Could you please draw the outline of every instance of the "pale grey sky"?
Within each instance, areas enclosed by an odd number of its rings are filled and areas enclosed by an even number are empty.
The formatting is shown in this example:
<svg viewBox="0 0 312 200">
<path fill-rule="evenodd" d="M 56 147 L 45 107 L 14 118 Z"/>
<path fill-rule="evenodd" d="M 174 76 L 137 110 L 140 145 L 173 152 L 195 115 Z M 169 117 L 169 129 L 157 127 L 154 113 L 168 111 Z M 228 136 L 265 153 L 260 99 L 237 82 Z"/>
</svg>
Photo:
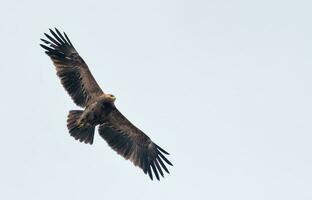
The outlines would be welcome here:
<svg viewBox="0 0 312 200">
<path fill-rule="evenodd" d="M 0 199 L 10 200 L 15 199 L 44 200 L 67 199 L 79 200 L 86 199 L 186 199 L 241 200 L 312 199 L 312 51 L 312 1 L 265 0 L 261 1 L 238 0 L 234 1 L 142 1 L 66 1 L 14 1 L 2 0 L 0 8 L 1 59 L 0 70 L 1 107 L 0 174 Z M 161 181 L 152 181 L 140 170 L 111 150 L 103 139 L 96 134 L 94 145 L 81 144 L 69 136 L 66 126 L 67 111 L 77 108 L 60 84 L 50 60 L 39 46 L 40 39 L 51 26 L 66 32 L 104 90 L 117 96 L 116 105 L 129 119 L 146 133 L 158 144 L 171 153 L 168 158 L 175 164 L 170 169 L 171 174 Z"/>
</svg>

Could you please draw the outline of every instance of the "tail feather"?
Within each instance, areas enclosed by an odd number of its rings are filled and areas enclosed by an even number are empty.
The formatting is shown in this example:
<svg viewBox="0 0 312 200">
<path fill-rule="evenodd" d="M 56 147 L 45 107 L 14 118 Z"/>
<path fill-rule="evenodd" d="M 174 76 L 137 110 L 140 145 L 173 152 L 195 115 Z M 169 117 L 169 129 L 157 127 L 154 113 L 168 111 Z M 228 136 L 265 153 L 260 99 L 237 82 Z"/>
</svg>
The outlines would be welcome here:
<svg viewBox="0 0 312 200">
<path fill-rule="evenodd" d="M 67 126 L 70 134 L 72 136 L 77 140 L 78 140 L 87 144 L 93 144 L 94 135 L 95 127 L 93 126 L 89 126 L 79 127 L 79 123 L 78 122 L 83 112 L 84 111 L 78 110 L 73 110 L 69 111 L 67 122 Z"/>
</svg>

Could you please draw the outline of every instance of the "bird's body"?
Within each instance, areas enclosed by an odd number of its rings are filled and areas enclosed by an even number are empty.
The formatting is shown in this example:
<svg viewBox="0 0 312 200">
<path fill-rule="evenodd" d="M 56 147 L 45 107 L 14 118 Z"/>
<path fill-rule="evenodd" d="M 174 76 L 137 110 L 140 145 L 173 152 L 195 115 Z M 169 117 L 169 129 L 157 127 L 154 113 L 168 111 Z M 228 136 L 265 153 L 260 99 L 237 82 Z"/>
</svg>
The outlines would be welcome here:
<svg viewBox="0 0 312 200">
<path fill-rule="evenodd" d="M 46 50 L 45 52 L 52 60 L 62 84 L 75 103 L 85 110 L 70 110 L 68 116 L 67 125 L 70 135 L 81 142 L 92 144 L 94 139 L 95 126 L 99 125 L 99 133 L 107 142 L 109 146 L 126 159 L 130 160 L 137 166 L 143 169 L 144 173 L 148 173 L 151 179 L 153 179 L 153 173 L 159 181 L 159 175 L 164 176 L 162 169 L 169 173 L 169 172 L 164 162 L 172 166 L 171 162 L 162 154 L 169 154 L 157 145 L 144 133 L 130 122 L 116 107 L 114 103 L 116 99 L 114 95 L 104 93 L 95 80 L 90 71 L 87 65 L 77 52 L 66 34 L 62 34 L 55 28 L 55 32 L 50 29 L 52 36 L 45 34 L 48 40 L 40 39 L 46 44 L 41 46 Z"/>
<path fill-rule="evenodd" d="M 87 105 L 78 121 L 79 126 L 90 125 L 95 126 L 104 123 L 107 117 L 110 113 L 115 107 L 114 102 L 114 98 L 110 98 L 112 97 L 104 94 L 94 100 L 94 101 Z"/>
</svg>

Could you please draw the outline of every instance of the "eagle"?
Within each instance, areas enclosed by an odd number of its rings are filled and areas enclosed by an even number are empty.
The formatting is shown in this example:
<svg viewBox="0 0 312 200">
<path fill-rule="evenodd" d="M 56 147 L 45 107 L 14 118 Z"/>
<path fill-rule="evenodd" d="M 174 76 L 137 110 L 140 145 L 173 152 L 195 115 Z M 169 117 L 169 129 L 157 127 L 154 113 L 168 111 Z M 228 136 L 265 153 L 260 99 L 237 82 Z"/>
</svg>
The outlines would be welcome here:
<svg viewBox="0 0 312 200">
<path fill-rule="evenodd" d="M 149 175 L 150 179 L 153 180 L 153 175 L 160 181 L 160 175 L 164 177 L 164 171 L 169 173 L 165 164 L 173 165 L 165 156 L 170 154 L 156 144 L 142 131 L 134 125 L 116 108 L 115 104 L 116 96 L 103 92 L 90 71 L 89 68 L 77 51 L 68 37 L 65 32 L 61 33 L 56 27 L 55 30 L 49 29 L 51 35 L 44 33 L 47 39 L 40 39 L 45 44 L 40 44 L 52 61 L 56 69 L 57 75 L 60 79 L 61 83 L 76 105 L 82 107 L 84 110 L 70 110 L 67 119 L 67 127 L 71 136 L 77 140 L 91 145 L 93 144 L 95 128 L 98 124 L 98 130 L 99 134 L 108 144 L 108 145 L 120 155 L 142 169 L 144 173 Z"/>
</svg>

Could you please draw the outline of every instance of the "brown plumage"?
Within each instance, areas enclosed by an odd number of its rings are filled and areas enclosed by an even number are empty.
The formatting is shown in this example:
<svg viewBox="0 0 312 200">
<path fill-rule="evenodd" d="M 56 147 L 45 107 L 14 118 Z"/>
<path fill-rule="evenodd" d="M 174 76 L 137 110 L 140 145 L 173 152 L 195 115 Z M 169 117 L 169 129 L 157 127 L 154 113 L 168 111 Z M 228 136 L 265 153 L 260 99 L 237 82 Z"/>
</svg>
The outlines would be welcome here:
<svg viewBox="0 0 312 200">
<path fill-rule="evenodd" d="M 139 166 L 153 181 L 153 173 L 159 181 L 159 175 L 164 176 L 163 170 L 169 173 L 165 163 L 171 165 L 171 162 L 163 154 L 170 154 L 157 145 L 145 134 L 122 115 L 116 107 L 114 103 L 115 99 L 114 95 L 104 93 L 99 86 L 92 75 L 87 65 L 77 52 L 66 34 L 61 34 L 56 28 L 55 31 L 50 29 L 51 36 L 45 33 L 47 39 L 41 39 L 45 44 L 39 44 L 46 50 L 45 52 L 52 60 L 62 84 L 75 103 L 85 110 L 71 110 L 68 115 L 67 125 L 70 135 L 81 142 L 93 144 L 95 126 L 99 125 L 98 132 L 107 142 L 109 146 L 126 159 L 132 161 L 135 166 Z"/>
</svg>

